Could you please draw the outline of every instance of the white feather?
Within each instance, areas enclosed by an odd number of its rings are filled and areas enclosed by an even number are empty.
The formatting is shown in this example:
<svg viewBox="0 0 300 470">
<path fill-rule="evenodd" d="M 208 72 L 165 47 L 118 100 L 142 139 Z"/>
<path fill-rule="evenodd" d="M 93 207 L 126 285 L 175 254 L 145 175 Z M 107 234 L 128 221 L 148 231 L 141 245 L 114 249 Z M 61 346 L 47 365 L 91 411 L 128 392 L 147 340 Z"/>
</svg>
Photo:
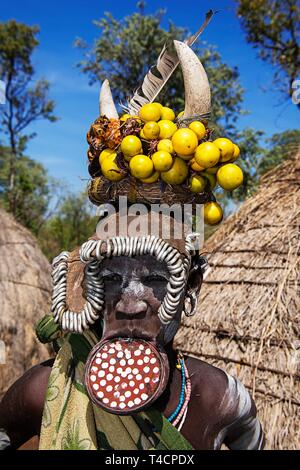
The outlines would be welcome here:
<svg viewBox="0 0 300 470">
<path fill-rule="evenodd" d="M 165 44 L 158 58 L 156 65 L 151 67 L 149 71 L 146 75 L 140 88 L 138 88 L 134 95 L 130 100 L 126 109 L 130 114 L 134 115 L 138 114 L 139 109 L 145 104 L 153 102 L 159 94 L 176 69 L 179 64 L 179 60 L 176 51 L 169 48 Z M 214 15 L 214 13 L 211 9 L 206 15 L 205 21 L 196 33 L 184 41 L 189 47 L 194 43 L 204 30 Z M 159 73 L 160 77 L 153 73 L 156 68 Z"/>
</svg>

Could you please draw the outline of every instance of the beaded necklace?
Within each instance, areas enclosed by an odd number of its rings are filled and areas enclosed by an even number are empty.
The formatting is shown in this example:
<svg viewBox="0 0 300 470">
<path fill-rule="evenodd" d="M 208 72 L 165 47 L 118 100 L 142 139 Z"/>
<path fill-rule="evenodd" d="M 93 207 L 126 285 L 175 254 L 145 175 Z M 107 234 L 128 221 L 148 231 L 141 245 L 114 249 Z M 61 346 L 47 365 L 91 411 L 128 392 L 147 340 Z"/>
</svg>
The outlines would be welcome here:
<svg viewBox="0 0 300 470">
<path fill-rule="evenodd" d="M 180 430 L 182 427 L 186 418 L 188 406 L 190 400 L 191 394 L 191 381 L 189 375 L 188 370 L 185 363 L 184 358 L 181 353 L 178 353 L 177 365 L 176 366 L 181 372 L 181 390 L 180 395 L 179 402 L 176 408 L 172 414 L 166 419 L 170 422 L 175 426 L 179 423 L 178 429 Z"/>
</svg>

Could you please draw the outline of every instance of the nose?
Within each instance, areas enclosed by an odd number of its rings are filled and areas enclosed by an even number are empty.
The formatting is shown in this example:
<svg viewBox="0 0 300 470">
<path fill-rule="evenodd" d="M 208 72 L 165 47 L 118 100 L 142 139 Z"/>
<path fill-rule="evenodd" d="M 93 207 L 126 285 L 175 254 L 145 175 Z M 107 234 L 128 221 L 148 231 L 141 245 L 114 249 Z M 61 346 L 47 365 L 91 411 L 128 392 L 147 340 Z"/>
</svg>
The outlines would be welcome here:
<svg viewBox="0 0 300 470">
<path fill-rule="evenodd" d="M 135 299 L 131 297 L 131 298 L 127 296 L 125 298 L 123 297 L 120 299 L 116 306 L 116 313 L 119 318 L 122 317 L 129 317 L 133 318 L 137 316 L 138 315 L 145 314 L 148 308 L 147 303 L 141 300 Z"/>
</svg>

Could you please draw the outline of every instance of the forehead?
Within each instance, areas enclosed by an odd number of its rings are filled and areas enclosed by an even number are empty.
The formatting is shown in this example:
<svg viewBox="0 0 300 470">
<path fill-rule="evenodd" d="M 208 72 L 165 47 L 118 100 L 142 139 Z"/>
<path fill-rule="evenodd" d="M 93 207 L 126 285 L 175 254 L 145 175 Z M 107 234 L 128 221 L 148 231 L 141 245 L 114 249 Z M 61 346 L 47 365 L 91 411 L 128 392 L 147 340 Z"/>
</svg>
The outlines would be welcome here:
<svg viewBox="0 0 300 470">
<path fill-rule="evenodd" d="M 124 273 L 129 272 L 133 272 L 145 274 L 149 273 L 158 272 L 169 273 L 167 266 L 165 262 L 159 261 L 154 257 L 150 255 L 144 255 L 142 256 L 137 256 L 129 257 L 125 256 L 113 257 L 108 259 L 104 259 L 101 263 L 100 271 L 108 270 L 112 272 Z"/>
</svg>

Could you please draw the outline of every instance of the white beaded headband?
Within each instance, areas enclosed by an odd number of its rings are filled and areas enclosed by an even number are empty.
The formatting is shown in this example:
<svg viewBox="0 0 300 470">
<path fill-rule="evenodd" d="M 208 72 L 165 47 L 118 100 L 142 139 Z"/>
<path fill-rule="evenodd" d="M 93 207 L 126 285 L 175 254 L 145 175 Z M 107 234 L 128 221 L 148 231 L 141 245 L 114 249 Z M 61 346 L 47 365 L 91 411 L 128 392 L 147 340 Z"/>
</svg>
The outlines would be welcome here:
<svg viewBox="0 0 300 470">
<path fill-rule="evenodd" d="M 194 233 L 186 236 L 185 250 L 186 254 L 182 255 L 178 250 L 165 241 L 154 236 L 130 237 L 115 237 L 105 240 L 89 240 L 80 247 L 80 260 L 85 264 L 84 293 L 86 300 L 84 307 L 80 312 L 75 312 L 68 309 L 66 300 L 67 292 L 67 280 L 69 252 L 64 251 L 54 259 L 52 275 L 53 283 L 52 310 L 55 322 L 60 324 L 63 330 L 76 333 L 81 333 L 92 325 L 100 318 L 105 300 L 104 284 L 100 274 L 101 261 L 112 256 L 125 256 L 154 255 L 157 260 L 166 262 L 170 274 L 170 278 L 167 287 L 167 293 L 158 311 L 158 315 L 163 325 L 168 325 L 175 317 L 180 303 L 185 293 L 186 284 L 191 264 L 191 258 L 195 253 L 193 242 L 198 234 Z"/>
</svg>

